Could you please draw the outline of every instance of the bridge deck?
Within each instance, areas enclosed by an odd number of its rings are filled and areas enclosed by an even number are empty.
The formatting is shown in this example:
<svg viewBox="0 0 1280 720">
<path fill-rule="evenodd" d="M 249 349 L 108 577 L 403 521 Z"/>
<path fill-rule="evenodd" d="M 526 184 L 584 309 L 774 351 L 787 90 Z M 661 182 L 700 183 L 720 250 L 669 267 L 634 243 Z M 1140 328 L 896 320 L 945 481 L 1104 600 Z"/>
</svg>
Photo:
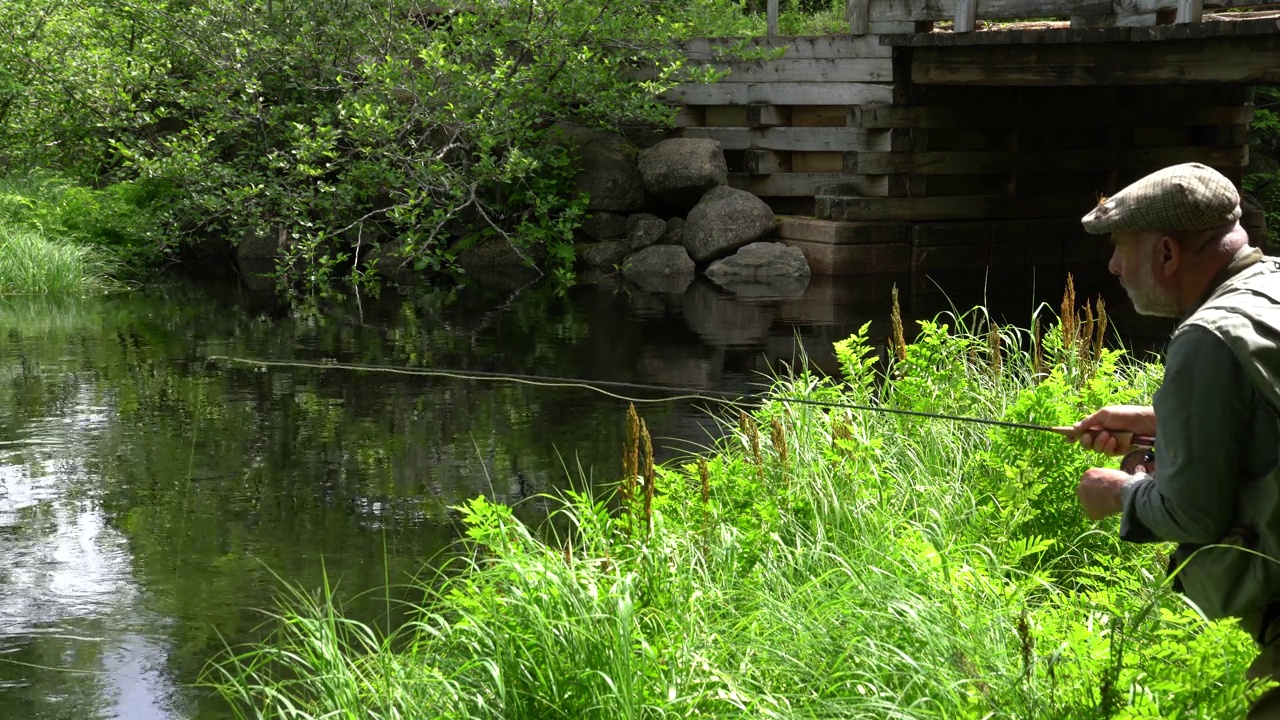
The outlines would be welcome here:
<svg viewBox="0 0 1280 720">
<path fill-rule="evenodd" d="M 831 274 L 994 266 L 1096 263 L 1078 220 L 1096 201 L 1146 173 L 1177 162 L 1198 161 L 1217 168 L 1240 184 L 1248 167 L 1248 124 L 1253 120 L 1252 85 L 1280 83 L 1280 20 L 1241 12 L 1238 19 L 1127 27 L 1066 27 L 1080 20 L 960 32 L 938 31 L 797 38 L 762 38 L 753 44 L 781 56 L 755 61 L 723 61 L 734 40 L 691 41 L 685 50 L 693 61 L 716 64 L 730 73 L 721 83 L 676 87 L 666 98 L 682 106 L 675 135 L 718 139 L 730 166 L 729 184 L 760 196 L 784 216 L 779 237 L 803 249 L 817 272 Z M 963 0 L 929 0 L 930 14 Z M 1250 208 L 1245 223 L 1257 223 L 1260 213 Z M 1123 0 L 1157 6 L 1163 0 Z"/>
</svg>

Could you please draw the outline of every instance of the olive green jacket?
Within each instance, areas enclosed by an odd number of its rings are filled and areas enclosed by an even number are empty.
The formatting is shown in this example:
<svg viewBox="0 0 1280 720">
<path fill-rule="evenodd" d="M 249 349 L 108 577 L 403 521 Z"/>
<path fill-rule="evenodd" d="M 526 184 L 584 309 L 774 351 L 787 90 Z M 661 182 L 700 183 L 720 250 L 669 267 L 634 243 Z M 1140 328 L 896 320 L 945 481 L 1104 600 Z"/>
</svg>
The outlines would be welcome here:
<svg viewBox="0 0 1280 720">
<path fill-rule="evenodd" d="M 1171 541 L 1179 543 L 1169 568 L 1175 573 L 1176 586 L 1209 617 L 1254 617 L 1271 601 L 1280 599 L 1280 261 L 1245 247 L 1217 277 L 1204 302 L 1177 327 L 1168 346 L 1164 379 L 1153 400 L 1157 422 L 1156 477 L 1139 476 L 1123 490 L 1122 538 L 1138 542 Z"/>
</svg>

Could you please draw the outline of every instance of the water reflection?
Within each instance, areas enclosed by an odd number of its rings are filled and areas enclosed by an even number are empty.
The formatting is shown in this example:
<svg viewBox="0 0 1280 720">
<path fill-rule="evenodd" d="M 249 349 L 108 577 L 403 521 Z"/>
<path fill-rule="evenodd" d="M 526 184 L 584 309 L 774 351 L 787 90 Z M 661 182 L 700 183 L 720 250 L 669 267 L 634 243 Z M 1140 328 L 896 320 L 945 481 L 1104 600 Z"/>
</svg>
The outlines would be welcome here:
<svg viewBox="0 0 1280 720">
<path fill-rule="evenodd" d="M 890 287 L 900 285 L 906 314 L 919 317 L 982 300 L 1021 323 L 1040 300 L 1057 301 L 1061 278 L 1023 274 L 1001 280 L 999 297 L 981 275 L 947 280 L 949 298 L 910 277 L 812 278 L 802 287 L 720 286 L 702 279 L 679 291 L 648 292 L 607 275 L 562 293 L 547 285 L 485 284 L 455 292 L 396 293 L 294 306 L 241 284 L 175 285 L 89 303 L 0 300 L 0 717 L 43 719 L 224 717 L 224 709 L 191 683 L 223 643 L 254 640 L 282 579 L 314 591 L 327 575 L 347 610 L 371 622 L 392 623 L 387 595 L 406 596 L 402 584 L 446 548 L 458 529 L 449 507 L 479 493 L 517 506 L 519 515 L 535 522 L 546 512 L 538 493 L 613 479 L 620 464 L 626 403 L 587 391 L 314 368 L 260 367 L 209 362 L 210 355 L 513 372 L 737 391 L 757 390 L 782 363 L 834 370 L 831 344 L 870 320 L 873 339 L 889 336 Z M 664 459 L 705 444 L 719 432 L 703 408 L 691 402 L 642 406 Z"/>
</svg>

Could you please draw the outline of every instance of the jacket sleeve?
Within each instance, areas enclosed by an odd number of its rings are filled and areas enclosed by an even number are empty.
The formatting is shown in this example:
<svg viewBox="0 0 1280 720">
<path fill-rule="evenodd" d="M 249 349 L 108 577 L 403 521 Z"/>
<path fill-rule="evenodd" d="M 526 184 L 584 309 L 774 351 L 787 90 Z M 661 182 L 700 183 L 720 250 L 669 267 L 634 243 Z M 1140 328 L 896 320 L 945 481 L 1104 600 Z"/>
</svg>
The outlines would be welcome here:
<svg viewBox="0 0 1280 720">
<path fill-rule="evenodd" d="M 1206 329 L 1195 325 L 1183 328 L 1169 343 L 1164 380 L 1153 401 L 1157 424 L 1156 469 L 1154 477 L 1136 479 L 1123 490 L 1123 511 L 1120 538 L 1136 542 L 1171 541 L 1181 543 L 1208 544 L 1220 541 L 1234 522 L 1243 461 L 1243 439 L 1248 436 L 1248 425 L 1252 417 L 1253 392 L 1242 366 L 1224 341 Z"/>
</svg>

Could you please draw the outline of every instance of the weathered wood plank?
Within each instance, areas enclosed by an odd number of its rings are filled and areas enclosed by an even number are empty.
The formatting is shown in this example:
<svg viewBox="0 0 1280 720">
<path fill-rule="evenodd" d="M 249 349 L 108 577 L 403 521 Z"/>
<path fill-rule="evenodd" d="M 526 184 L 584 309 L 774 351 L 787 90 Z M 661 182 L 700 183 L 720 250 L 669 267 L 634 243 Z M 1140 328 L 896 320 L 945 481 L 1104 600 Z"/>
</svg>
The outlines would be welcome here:
<svg viewBox="0 0 1280 720">
<path fill-rule="evenodd" d="M 697 38 L 687 40 L 680 46 L 687 56 L 696 60 L 725 60 L 735 48 L 758 51 L 786 50 L 781 59 L 842 58 L 858 58 L 891 57 L 893 48 L 880 45 L 878 37 L 864 35 L 829 35 L 825 36 L 779 36 L 771 38 Z"/>
<path fill-rule="evenodd" d="M 675 120 L 675 128 L 681 128 L 702 126 L 704 123 L 704 112 L 702 106 L 686 106 L 680 108 L 677 112 Z"/>
<path fill-rule="evenodd" d="M 1182 0 L 1112 0 L 1117 13 L 1152 13 L 1162 11 L 1177 11 Z M 1280 5 L 1280 2 L 1271 2 L 1255 0 L 1204 0 L 1202 7 L 1219 9 L 1249 7 L 1263 7 L 1275 5 Z"/>
<path fill-rule="evenodd" d="M 767 0 L 766 6 L 767 20 L 767 34 L 771 37 L 775 37 L 779 35 L 779 0 Z"/>
<path fill-rule="evenodd" d="M 977 0 L 957 0 L 954 18 L 954 32 L 959 33 L 973 32 L 975 30 L 976 22 Z"/>
<path fill-rule="evenodd" d="M 681 85 L 663 94 L 663 99 L 688 105 L 745 105 L 755 103 L 763 103 L 777 105 L 848 105 L 872 103 L 891 103 L 893 98 L 893 87 L 887 84 L 831 82 L 827 83 L 722 83 L 707 85 L 697 84 Z"/>
<path fill-rule="evenodd" d="M 857 126 L 867 128 L 940 128 L 963 126 L 989 128 L 1017 128 L 1032 122 L 1042 127 L 1073 127 L 1092 125 L 1101 127 L 1132 126 L 1234 125 L 1252 123 L 1254 111 L 1252 105 L 1209 105 L 1157 104 L 1138 106 L 1107 106 L 1103 109 L 1089 105 L 1076 104 L 1046 107 L 932 106 L 865 105 L 860 107 L 857 116 Z"/>
<path fill-rule="evenodd" d="M 821 195 L 816 196 L 815 214 L 821 219 L 850 221 L 924 221 L 966 219 L 993 219 L 1053 217 L 1087 212 L 1097 201 L 1093 195 L 1072 195 L 1038 197 L 972 196 L 925 198 L 892 198 Z"/>
<path fill-rule="evenodd" d="M 1111 0 L 984 0 L 975 6 L 975 19 L 1001 19 L 1065 17 L 1075 14 L 1108 14 L 1113 12 Z M 958 0 L 877 0 L 871 4 L 870 13 L 871 22 L 898 21 L 949 20 L 956 16 Z"/>
<path fill-rule="evenodd" d="M 1204 0 L 1178 0 L 1177 7 L 1177 12 L 1175 22 L 1180 23 L 1201 22 L 1203 18 Z"/>
<path fill-rule="evenodd" d="M 906 153 L 884 152 L 857 152 L 846 165 L 847 171 L 863 174 L 993 174 L 1041 171 L 1048 168 L 1064 172 L 1137 169 L 1162 166 L 1186 162 L 1198 162 L 1217 167 L 1241 167 L 1248 163 L 1248 146 L 1232 147 L 1183 147 L 1105 148 L 1082 150 L 1011 152 L 974 152 L 952 151 Z"/>
<path fill-rule="evenodd" d="M 1202 39 L 1216 37 L 1241 37 L 1257 35 L 1274 35 L 1277 30 L 1274 18 L 1234 19 L 1229 22 L 1209 22 L 1180 24 L 1165 24 L 1148 27 L 1121 27 L 1077 28 L 1049 28 L 1033 30 L 965 33 L 909 33 L 893 34 L 881 39 L 888 45 L 895 47 L 938 47 L 1023 44 L 1046 45 L 1064 44 L 1135 43 L 1184 39 Z M 1171 4 L 1168 9 L 1158 10 L 1157 15 L 1173 12 L 1176 6 Z M 1104 15 L 1111 16 L 1108 9 Z"/>
<path fill-rule="evenodd" d="M 1106 85 L 1184 83 L 1280 83 L 1280 35 L 1229 39 L 1214 39 L 1193 43 L 1168 43 L 1155 52 L 1136 44 L 1107 45 L 979 46 L 943 48 L 915 48 L 912 60 L 912 81 L 923 84 L 1067 85 Z"/>
<path fill-rule="evenodd" d="M 883 197 L 885 184 L 882 179 L 836 173 L 793 173 L 762 175 L 751 175 L 744 173 L 728 173 L 728 185 L 763 197 L 811 197 L 828 193 L 835 193 L 871 197 Z"/>
<path fill-rule="evenodd" d="M 730 73 L 718 82 L 725 83 L 818 82 L 892 82 L 893 67 L 891 58 L 810 58 L 731 63 L 709 63 L 720 70 L 726 70 Z"/>
<path fill-rule="evenodd" d="M 760 128 L 792 125 L 792 108 L 788 106 L 777 106 L 761 103 L 755 103 L 747 106 L 747 115 L 746 126 Z"/>
<path fill-rule="evenodd" d="M 784 127 L 760 129 L 742 128 L 693 127 L 677 130 L 678 137 L 700 137 L 718 140 L 724 150 L 763 149 L 785 151 L 890 151 L 890 140 L 887 133 L 880 131 L 869 131 L 857 128 L 794 128 Z"/>
<path fill-rule="evenodd" d="M 846 20 L 849 24 L 851 34 L 856 35 L 865 35 L 869 32 L 870 10 L 870 0 L 846 0 Z"/>
<path fill-rule="evenodd" d="M 819 105 L 821 106 L 792 106 L 790 127 L 845 127 L 850 126 L 849 119 L 850 109 L 858 106 Z"/>
<path fill-rule="evenodd" d="M 744 150 L 744 171 L 750 175 L 766 175 L 776 173 L 786 173 L 792 171 L 792 153 L 759 149 Z"/>
<path fill-rule="evenodd" d="M 782 217 L 778 227 L 778 236 L 787 239 L 802 240 L 819 244 L 834 245 L 875 244 L 909 244 L 910 240 L 911 225 L 903 222 L 864 222 L 855 223 L 830 221 L 804 217 Z"/>
</svg>

